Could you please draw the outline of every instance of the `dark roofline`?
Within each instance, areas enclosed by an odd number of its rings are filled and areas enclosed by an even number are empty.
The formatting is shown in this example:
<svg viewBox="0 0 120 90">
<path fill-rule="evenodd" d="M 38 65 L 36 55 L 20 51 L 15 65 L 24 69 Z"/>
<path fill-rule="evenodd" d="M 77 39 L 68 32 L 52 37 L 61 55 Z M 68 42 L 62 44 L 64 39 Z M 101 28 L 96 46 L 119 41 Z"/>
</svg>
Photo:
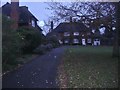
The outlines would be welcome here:
<svg viewBox="0 0 120 90">
<path fill-rule="evenodd" d="M 28 10 L 30 9 L 27 10 L 32 17 L 37 21 L 39 20 Z M 2 6 L 2 8 L 6 6 L 6 5 L 10 5 L 11 8 L 11 3 L 8 2 Z M 19 9 L 23 7 L 28 7 L 26 6 L 19 6 Z"/>
<path fill-rule="evenodd" d="M 44 31 L 38 26 L 37 24 L 37 28 L 41 31 Z"/>
<path fill-rule="evenodd" d="M 37 22 L 38 20 L 29 10 L 27 6 L 19 6 L 19 8 L 26 7 L 29 14 L 30 14 Z"/>
<path fill-rule="evenodd" d="M 79 30 L 81 31 L 81 26 L 82 26 L 82 28 L 84 28 L 83 30 L 86 31 L 86 30 L 90 30 L 84 24 L 80 22 L 63 22 L 59 24 L 55 29 L 53 30 L 54 32 L 64 32 L 68 30 L 64 30 L 64 29 L 69 28 L 69 30 L 72 28 L 76 29 L 76 30 L 73 30 L 73 31 L 79 31 Z M 70 29 L 69 27 L 71 27 Z M 79 28 L 77 29 L 77 27 Z M 75 25 L 75 26 L 74 26 Z M 75 27 L 75 28 L 74 28 Z M 64 30 L 64 31 L 63 30 Z"/>
<path fill-rule="evenodd" d="M 10 5 L 9 1 L 8 3 L 7 1 L 6 4 L 5 3 L 2 7 L 1 5 L 2 8 L 7 5 L 9 4 Z"/>
</svg>

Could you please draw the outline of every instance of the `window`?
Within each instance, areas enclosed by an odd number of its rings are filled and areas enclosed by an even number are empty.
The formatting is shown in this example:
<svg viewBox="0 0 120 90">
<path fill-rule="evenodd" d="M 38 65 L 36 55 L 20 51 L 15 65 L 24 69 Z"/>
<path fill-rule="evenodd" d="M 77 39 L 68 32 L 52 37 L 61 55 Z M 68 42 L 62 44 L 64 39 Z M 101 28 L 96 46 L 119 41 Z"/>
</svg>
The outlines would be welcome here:
<svg viewBox="0 0 120 90">
<path fill-rule="evenodd" d="M 79 32 L 74 32 L 73 34 L 74 36 L 78 36 L 79 34 Z"/>
<path fill-rule="evenodd" d="M 86 45 L 86 42 L 84 38 L 82 40 L 82 45 Z"/>
<path fill-rule="evenodd" d="M 84 34 L 81 35 L 84 36 Z"/>
<path fill-rule="evenodd" d="M 65 45 L 66 44 L 69 43 L 69 40 L 64 40 Z"/>
<path fill-rule="evenodd" d="M 70 32 L 64 32 L 64 36 L 70 36 Z"/>
<path fill-rule="evenodd" d="M 62 44 L 63 44 L 62 40 L 59 40 L 59 43 Z"/>
<path fill-rule="evenodd" d="M 100 40 L 99 39 L 95 39 L 93 44 L 96 46 L 100 45 Z"/>
<path fill-rule="evenodd" d="M 79 43 L 79 40 L 77 39 L 73 39 L 73 43 Z"/>
<path fill-rule="evenodd" d="M 31 22 L 33 27 L 35 27 L 35 21 L 33 19 Z"/>
<path fill-rule="evenodd" d="M 86 40 L 88 41 L 86 42 L 91 43 L 91 39 L 90 38 Z"/>
</svg>

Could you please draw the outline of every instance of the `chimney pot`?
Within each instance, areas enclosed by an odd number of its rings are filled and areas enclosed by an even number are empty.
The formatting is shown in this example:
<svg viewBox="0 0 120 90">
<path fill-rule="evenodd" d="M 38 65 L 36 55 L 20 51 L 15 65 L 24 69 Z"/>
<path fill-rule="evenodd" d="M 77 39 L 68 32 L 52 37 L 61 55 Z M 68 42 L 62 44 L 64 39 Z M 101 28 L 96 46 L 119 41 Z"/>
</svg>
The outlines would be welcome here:
<svg viewBox="0 0 120 90">
<path fill-rule="evenodd" d="M 53 29 L 53 21 L 51 21 L 51 32 Z"/>
</svg>

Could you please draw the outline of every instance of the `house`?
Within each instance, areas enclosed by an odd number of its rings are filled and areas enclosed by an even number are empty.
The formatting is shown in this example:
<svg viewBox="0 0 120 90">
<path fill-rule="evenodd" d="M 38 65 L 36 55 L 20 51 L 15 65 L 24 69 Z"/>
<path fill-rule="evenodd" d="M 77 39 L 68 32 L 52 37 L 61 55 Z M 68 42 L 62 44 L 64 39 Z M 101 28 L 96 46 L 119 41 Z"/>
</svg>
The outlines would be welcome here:
<svg viewBox="0 0 120 90">
<path fill-rule="evenodd" d="M 19 6 L 19 0 L 16 0 L 18 2 L 14 2 L 15 0 L 11 0 L 11 4 L 7 2 L 6 4 L 2 6 L 2 15 L 6 15 L 9 19 L 10 18 L 15 22 L 12 26 L 13 29 L 17 29 L 17 28 L 22 26 L 29 27 L 37 28 L 38 30 L 42 31 L 42 30 L 37 24 L 38 19 L 29 11 L 27 6 Z"/>
<path fill-rule="evenodd" d="M 53 30 L 53 25 L 51 25 L 51 33 L 50 31 L 47 35 L 48 37 L 52 36 L 56 36 L 56 38 L 58 38 L 59 43 L 62 44 L 75 45 L 73 44 L 82 45 L 100 45 L 100 39 L 99 35 L 92 33 L 93 32 L 82 23 L 70 20 L 70 22 L 65 22 L 61 23 L 54 29 Z"/>
</svg>

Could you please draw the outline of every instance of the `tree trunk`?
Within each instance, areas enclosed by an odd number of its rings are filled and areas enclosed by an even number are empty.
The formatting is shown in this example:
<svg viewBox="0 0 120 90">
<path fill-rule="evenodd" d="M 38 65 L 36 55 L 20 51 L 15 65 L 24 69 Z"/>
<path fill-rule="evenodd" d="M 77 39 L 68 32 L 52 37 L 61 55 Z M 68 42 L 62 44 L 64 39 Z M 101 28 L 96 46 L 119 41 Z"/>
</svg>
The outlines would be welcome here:
<svg viewBox="0 0 120 90">
<path fill-rule="evenodd" d="M 112 55 L 114 57 L 119 57 L 119 27 L 120 19 L 119 12 L 120 10 L 119 9 L 120 3 L 116 2 L 117 3 L 114 3 L 116 10 L 116 15 L 115 13 L 116 21 L 116 29 L 114 37 L 113 52 Z"/>
</svg>

